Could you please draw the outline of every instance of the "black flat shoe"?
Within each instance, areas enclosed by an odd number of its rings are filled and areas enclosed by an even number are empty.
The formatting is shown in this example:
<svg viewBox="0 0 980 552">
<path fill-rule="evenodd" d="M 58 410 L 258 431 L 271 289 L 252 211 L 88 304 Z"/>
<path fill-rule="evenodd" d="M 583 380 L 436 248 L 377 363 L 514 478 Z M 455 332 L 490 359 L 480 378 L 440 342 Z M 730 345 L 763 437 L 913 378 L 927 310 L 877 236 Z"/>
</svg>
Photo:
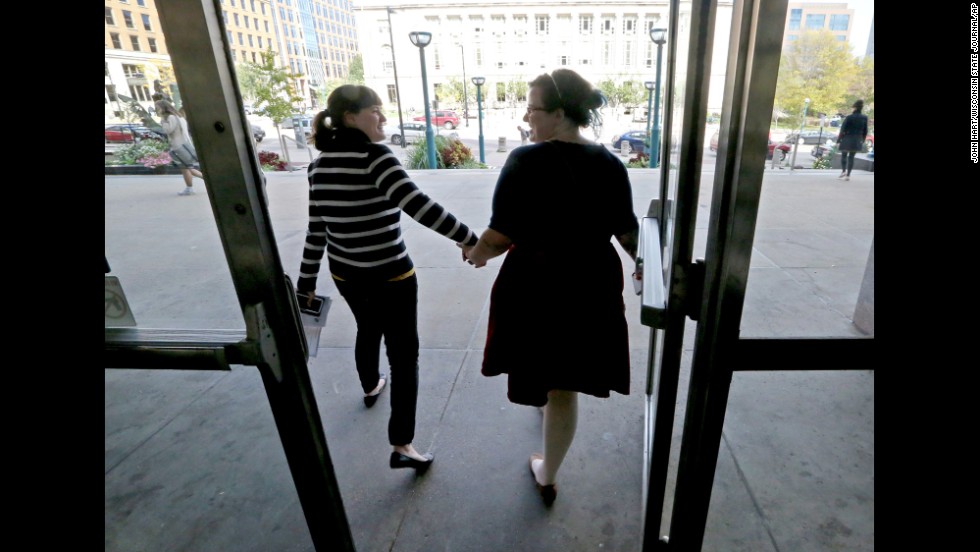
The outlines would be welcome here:
<svg viewBox="0 0 980 552">
<path fill-rule="evenodd" d="M 417 460 L 408 456 L 392 451 L 390 458 L 389 465 L 391 469 L 412 468 L 416 469 L 420 473 L 426 471 L 431 465 L 434 459 L 434 457 L 430 452 L 423 455 L 426 459 L 425 461 Z"/>
<path fill-rule="evenodd" d="M 531 455 L 529 462 L 529 468 L 537 490 L 546 506 L 549 507 L 553 504 L 557 496 L 557 484 L 546 485 L 542 485 L 537 482 L 533 469 L 533 461 L 536 459 L 544 460 L 541 454 L 535 453 Z"/>
<path fill-rule="evenodd" d="M 386 386 L 387 380 L 385 377 L 382 381 L 381 387 L 376 394 L 372 395 L 364 395 L 364 401 L 365 407 L 370 408 L 375 404 Z"/>
</svg>

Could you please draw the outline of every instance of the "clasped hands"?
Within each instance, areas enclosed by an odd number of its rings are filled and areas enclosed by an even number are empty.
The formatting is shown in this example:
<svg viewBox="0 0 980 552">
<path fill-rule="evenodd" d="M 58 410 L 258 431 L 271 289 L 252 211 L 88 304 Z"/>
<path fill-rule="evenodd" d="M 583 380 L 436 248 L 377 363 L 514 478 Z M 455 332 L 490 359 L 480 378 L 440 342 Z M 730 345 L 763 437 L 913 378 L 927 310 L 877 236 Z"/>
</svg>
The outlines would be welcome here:
<svg viewBox="0 0 980 552">
<path fill-rule="evenodd" d="M 471 258 L 471 255 L 476 246 L 469 246 L 461 243 L 456 244 L 461 250 L 462 261 L 465 262 L 477 268 L 482 267 L 486 265 L 486 259 L 475 259 Z"/>
</svg>

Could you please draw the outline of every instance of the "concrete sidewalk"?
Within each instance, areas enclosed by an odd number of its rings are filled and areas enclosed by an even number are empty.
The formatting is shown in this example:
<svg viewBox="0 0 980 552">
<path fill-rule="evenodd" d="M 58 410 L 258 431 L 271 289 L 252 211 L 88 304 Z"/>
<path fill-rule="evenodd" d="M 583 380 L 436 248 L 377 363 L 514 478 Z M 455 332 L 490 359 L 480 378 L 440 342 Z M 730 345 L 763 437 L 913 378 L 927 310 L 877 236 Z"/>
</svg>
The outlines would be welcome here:
<svg viewBox="0 0 980 552">
<path fill-rule="evenodd" d="M 353 364 L 354 321 L 329 278 L 321 278 L 319 292 L 334 299 L 317 357 L 310 360 L 310 372 L 354 539 L 361 551 L 521 551 L 638 550 L 642 530 L 643 438 L 649 328 L 640 325 L 638 297 L 626 293 L 633 371 L 633 393 L 604 400 L 582 397 L 577 436 L 559 475 L 560 492 L 553 509 L 544 509 L 527 470 L 528 454 L 540 450 L 540 412 L 506 402 L 506 380 L 480 376 L 489 291 L 501 259 L 478 271 L 460 262 L 458 250 L 451 242 L 403 216 L 406 243 L 417 266 L 420 284 L 421 378 L 416 447 L 436 453 L 435 466 L 423 477 L 387 467 L 387 400 L 365 410 Z M 135 370 L 105 370 L 105 551 L 308 551 L 312 543 L 257 370 L 251 366 L 218 373 Z M 736 551 L 874 550 L 874 373 L 855 372 L 741 373 L 734 376 L 703 550 Z M 858 336 L 850 321 L 874 234 L 874 174 L 855 174 L 849 183 L 836 180 L 837 171 L 776 171 L 767 171 L 742 326 L 742 336 Z M 106 257 L 123 285 L 140 326 L 162 328 L 244 328 L 206 195 L 179 197 L 180 176 L 106 177 Z M 420 171 L 411 173 L 422 189 L 478 231 L 487 225 L 496 171 Z M 306 174 L 267 174 L 270 211 L 285 271 L 295 280 L 306 234 Z M 642 214 L 656 191 L 656 171 L 632 170 L 636 213 Z M 703 176 L 696 243 L 704 246 L 712 174 Z M 686 397 L 681 393 L 676 434 L 680 429 Z"/>
</svg>

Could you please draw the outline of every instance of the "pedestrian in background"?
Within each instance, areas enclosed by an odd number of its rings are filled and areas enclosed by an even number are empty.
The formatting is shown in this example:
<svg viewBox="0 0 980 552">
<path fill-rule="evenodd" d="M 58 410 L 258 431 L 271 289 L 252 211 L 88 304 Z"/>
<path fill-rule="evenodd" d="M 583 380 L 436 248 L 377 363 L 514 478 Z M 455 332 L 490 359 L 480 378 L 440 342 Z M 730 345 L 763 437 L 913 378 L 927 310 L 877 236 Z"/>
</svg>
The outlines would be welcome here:
<svg viewBox="0 0 980 552">
<path fill-rule="evenodd" d="M 166 100 L 157 100 L 154 107 L 161 118 L 161 125 L 168 138 L 170 149 L 169 153 L 172 160 L 179 166 L 186 187 L 177 194 L 184 196 L 193 194 L 193 178 L 195 177 L 203 179 L 203 175 L 198 169 L 198 159 L 188 131 L 186 122 L 172 103 Z"/>
<path fill-rule="evenodd" d="M 521 145 L 527 145 L 529 140 L 530 132 L 526 129 L 519 125 L 517 128 L 520 134 L 521 140 Z"/>
<path fill-rule="evenodd" d="M 508 374 L 508 400 L 517 404 L 543 407 L 543 454 L 531 454 L 528 465 L 544 504 L 551 506 L 557 495 L 556 476 L 576 433 L 578 393 L 607 398 L 612 391 L 628 395 L 630 384 L 629 340 L 623 295 L 624 275 L 621 258 L 612 243 L 613 236 L 631 258 L 636 256 L 638 222 L 633 210 L 631 183 L 623 163 L 604 146 L 584 138 L 580 129 L 600 124 L 598 109 L 605 103 L 601 92 L 572 70 L 561 69 L 541 75 L 530 83 L 526 116 L 532 145 L 513 150 L 499 176 L 493 198 L 491 221 L 475 247 L 465 255 L 477 268 L 485 265 L 487 260 L 507 252 L 491 292 L 488 332 L 482 369 L 484 376 Z M 580 213 L 581 223 L 570 229 L 555 224 L 554 213 Z M 546 343 L 567 343 L 559 348 L 541 347 Z"/>
<path fill-rule="evenodd" d="M 843 120 L 838 138 L 838 148 L 841 153 L 841 159 L 842 171 L 838 178 L 849 181 L 853 166 L 856 153 L 862 151 L 868 133 L 867 116 L 861 113 L 864 104 L 863 100 L 858 99 L 852 106 L 854 111 Z"/>
<path fill-rule="evenodd" d="M 419 452 L 413 447 L 419 379 L 418 286 L 415 268 L 402 237 L 400 219 L 402 210 L 419 223 L 454 241 L 467 252 L 477 241 L 475 233 L 417 187 L 390 149 L 385 144 L 383 101 L 374 90 L 362 85 L 342 85 L 333 91 L 327 101 L 327 109 L 314 117 L 312 135 L 316 149 L 322 152 L 309 167 L 309 224 L 297 288 L 312 303 L 323 256 L 329 258 L 329 271 L 338 290 L 347 302 L 356 320 L 355 362 L 366 408 L 374 406 L 387 381 L 379 369 L 380 344 L 384 337 L 390 369 L 391 408 L 387 437 L 392 447 L 389 468 L 413 468 L 422 473 L 433 462 L 433 454 Z"/>
</svg>

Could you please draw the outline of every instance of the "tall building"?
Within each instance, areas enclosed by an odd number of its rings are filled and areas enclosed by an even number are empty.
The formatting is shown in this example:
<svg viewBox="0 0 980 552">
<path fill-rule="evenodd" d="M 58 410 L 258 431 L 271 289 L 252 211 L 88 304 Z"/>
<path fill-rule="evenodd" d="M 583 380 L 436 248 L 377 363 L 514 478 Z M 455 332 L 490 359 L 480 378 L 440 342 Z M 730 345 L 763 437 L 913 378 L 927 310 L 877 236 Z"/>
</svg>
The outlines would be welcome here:
<svg viewBox="0 0 980 552">
<path fill-rule="evenodd" d="M 396 88 L 394 71 L 397 67 L 403 110 L 420 112 L 424 107 L 421 86 L 421 68 L 418 49 L 408 40 L 411 31 L 432 32 L 432 42 L 424 51 L 431 100 L 440 101 L 440 90 L 477 75 L 486 78 L 483 93 L 488 108 L 511 107 L 526 100 L 512 83 L 526 83 L 543 72 L 563 67 L 575 70 L 595 83 L 608 79 L 618 82 L 633 81 L 646 93 L 641 82 L 653 79 L 657 48 L 649 38 L 649 28 L 665 26 L 670 3 L 666 0 L 640 0 L 633 2 L 618 0 L 565 1 L 560 3 L 540 0 L 518 3 L 508 0 L 401 1 L 397 0 L 359 0 L 357 10 L 366 83 L 394 105 Z M 474 84 L 466 82 L 469 101 L 474 102 Z M 388 6 L 392 8 L 390 34 Z"/>
<path fill-rule="evenodd" d="M 347 0 L 221 0 L 220 5 L 230 55 L 235 62 L 259 62 L 261 52 L 271 49 L 276 52 L 279 64 L 298 76 L 293 84 L 307 106 L 319 106 L 322 89 L 328 79 L 347 77 L 350 63 L 359 50 L 351 3 Z M 124 105 L 117 101 L 116 93 L 135 99 L 146 108 L 152 106 L 151 95 L 158 87 L 171 94 L 179 94 L 154 0 L 105 0 L 105 120 L 118 120 L 124 118 Z"/>
<path fill-rule="evenodd" d="M 872 18 L 869 37 L 865 53 L 865 55 L 871 58 L 874 58 L 874 18 Z"/>
<path fill-rule="evenodd" d="M 831 32 L 838 41 L 846 42 L 850 39 L 854 10 L 848 8 L 846 3 L 813 3 L 791 2 L 788 5 L 788 12 L 786 25 L 784 33 L 784 45 L 798 39 L 800 33 L 806 31 L 827 30 Z"/>
</svg>

